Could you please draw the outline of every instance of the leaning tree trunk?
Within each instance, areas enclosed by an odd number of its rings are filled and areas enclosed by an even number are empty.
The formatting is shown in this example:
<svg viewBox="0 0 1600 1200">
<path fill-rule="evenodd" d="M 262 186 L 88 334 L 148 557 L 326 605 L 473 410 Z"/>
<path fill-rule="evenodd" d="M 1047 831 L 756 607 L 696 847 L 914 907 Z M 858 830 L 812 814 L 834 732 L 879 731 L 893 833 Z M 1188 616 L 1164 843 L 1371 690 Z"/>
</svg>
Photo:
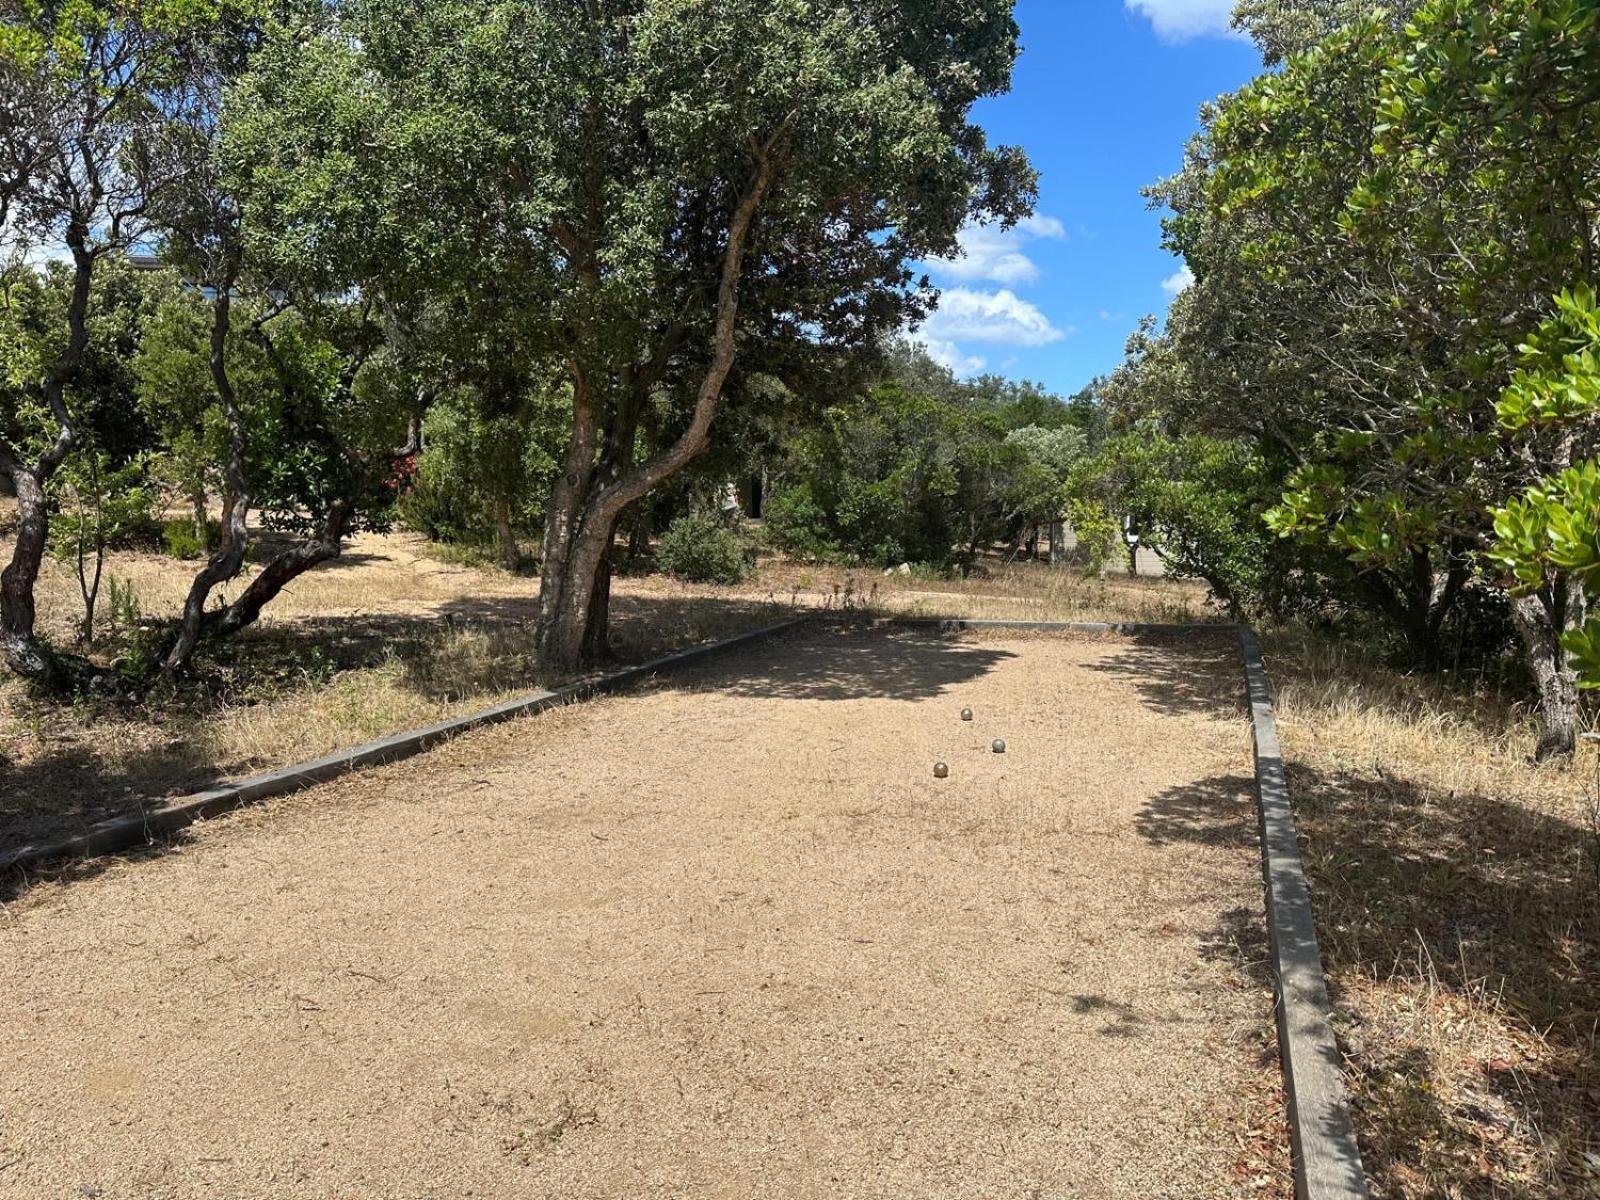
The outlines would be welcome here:
<svg viewBox="0 0 1600 1200">
<path fill-rule="evenodd" d="M 543 665 L 565 673 L 583 668 L 606 642 L 609 588 L 609 558 L 615 530 L 626 509 L 703 453 L 709 443 L 710 426 L 734 361 L 740 278 L 749 237 L 758 209 L 773 178 L 772 148 L 787 127 L 757 152 L 757 174 L 731 217 L 720 270 L 711 360 L 698 388 L 689 425 L 667 451 L 643 464 L 631 465 L 631 448 L 637 415 L 624 412 L 606 440 L 605 453 L 598 462 L 600 430 L 597 399 L 584 370 L 574 365 L 574 423 L 565 463 L 552 494 L 544 535 L 537 651 Z"/>
<path fill-rule="evenodd" d="M 231 604 L 206 614 L 204 622 L 205 637 L 220 639 L 234 635 L 255 622 L 264 608 L 287 586 L 302 575 L 323 563 L 341 557 L 344 537 L 355 506 L 347 497 L 332 502 L 315 533 L 300 543 L 274 557 Z"/>
<path fill-rule="evenodd" d="M 228 458 L 225 465 L 223 525 L 219 544 L 196 575 L 187 594 L 176 633 L 160 664 L 164 672 L 175 675 L 185 670 L 201 640 L 206 620 L 206 606 L 214 589 L 236 577 L 242 569 L 248 545 L 247 522 L 252 499 L 245 476 L 244 465 L 246 445 L 243 419 L 227 369 L 226 348 L 230 325 L 232 276 L 220 281 L 214 302 L 210 347 L 210 367 L 214 387 L 224 413 L 229 436 Z M 199 511 L 203 523 L 203 506 Z"/>
<path fill-rule="evenodd" d="M 1514 623 L 1524 645 L 1525 657 L 1537 688 L 1539 704 L 1539 734 L 1534 757 L 1540 762 L 1559 757 L 1571 757 L 1576 747 L 1578 714 L 1577 677 L 1560 642 L 1562 634 L 1573 621 L 1569 608 L 1582 604 L 1562 594 L 1548 599 L 1536 594 L 1513 598 L 1511 604 Z"/>
</svg>

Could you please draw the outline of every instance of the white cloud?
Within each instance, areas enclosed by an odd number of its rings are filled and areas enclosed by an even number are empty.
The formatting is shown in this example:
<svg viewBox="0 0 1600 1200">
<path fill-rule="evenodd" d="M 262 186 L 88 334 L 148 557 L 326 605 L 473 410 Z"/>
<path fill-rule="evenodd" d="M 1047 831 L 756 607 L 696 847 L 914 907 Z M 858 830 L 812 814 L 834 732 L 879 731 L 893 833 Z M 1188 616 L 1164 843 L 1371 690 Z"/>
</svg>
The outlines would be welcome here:
<svg viewBox="0 0 1600 1200">
<path fill-rule="evenodd" d="M 1036 213 L 1026 218 L 1020 223 L 1020 227 L 1035 237 L 1061 240 L 1066 238 L 1066 231 L 1062 222 L 1057 218 Z"/>
<path fill-rule="evenodd" d="M 1012 286 L 1033 282 L 1039 275 L 1039 268 L 1022 248 L 1027 242 L 1037 239 L 1061 240 L 1067 236 L 1063 223 L 1053 217 L 1034 214 L 1010 229 L 1002 229 L 996 225 L 969 224 L 960 231 L 959 240 L 963 253 L 955 257 L 930 260 L 927 266 L 938 275 L 964 282 L 987 281 Z"/>
<path fill-rule="evenodd" d="M 1195 276 L 1188 265 L 1184 264 L 1179 271 L 1162 281 L 1161 285 L 1164 291 L 1175 297 L 1188 289 L 1195 281 Z"/>
<path fill-rule="evenodd" d="M 1159 37 L 1170 42 L 1211 35 L 1229 35 L 1234 33 L 1230 26 L 1235 0 L 1124 0 L 1126 8 L 1149 19 Z"/>
<path fill-rule="evenodd" d="M 953 341 L 929 337 L 920 332 L 912 339 L 920 343 L 934 361 L 945 367 L 958 377 L 965 378 L 981 373 L 988 361 L 981 356 L 965 354 Z"/>
<path fill-rule="evenodd" d="M 930 345 L 936 342 L 954 343 L 968 341 L 1031 347 L 1043 346 L 1059 340 L 1069 332 L 1056 328 L 1036 306 L 1005 289 L 993 292 L 957 287 L 943 291 L 937 308 L 929 317 L 924 325 L 925 341 Z"/>
</svg>

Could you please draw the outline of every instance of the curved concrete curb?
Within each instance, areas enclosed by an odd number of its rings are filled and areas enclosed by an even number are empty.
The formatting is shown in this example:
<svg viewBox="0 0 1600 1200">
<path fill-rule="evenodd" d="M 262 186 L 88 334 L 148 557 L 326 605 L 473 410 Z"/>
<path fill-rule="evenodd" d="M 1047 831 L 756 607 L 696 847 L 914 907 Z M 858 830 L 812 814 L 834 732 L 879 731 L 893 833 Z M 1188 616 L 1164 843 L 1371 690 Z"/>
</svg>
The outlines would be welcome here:
<svg viewBox="0 0 1600 1200">
<path fill-rule="evenodd" d="M 1247 626 L 1239 629 L 1246 687 L 1252 721 L 1267 912 L 1276 989 L 1276 1015 L 1292 1145 L 1296 1200 L 1367 1200 L 1369 1195 L 1342 1074 L 1342 1059 L 1331 1025 L 1332 1014 L 1280 748 L 1270 688 L 1257 637 Z"/>
<path fill-rule="evenodd" d="M 102 821 L 73 836 L 0 851 L 0 873 L 52 860 L 109 854 L 141 845 L 196 821 L 272 797 L 287 794 L 360 769 L 412 757 L 463 733 L 620 689 L 645 678 L 735 647 L 748 646 L 813 620 L 807 615 L 679 652 L 597 678 L 523 696 L 482 711 L 402 733 L 285 768 L 165 801 L 140 813 Z"/>
</svg>

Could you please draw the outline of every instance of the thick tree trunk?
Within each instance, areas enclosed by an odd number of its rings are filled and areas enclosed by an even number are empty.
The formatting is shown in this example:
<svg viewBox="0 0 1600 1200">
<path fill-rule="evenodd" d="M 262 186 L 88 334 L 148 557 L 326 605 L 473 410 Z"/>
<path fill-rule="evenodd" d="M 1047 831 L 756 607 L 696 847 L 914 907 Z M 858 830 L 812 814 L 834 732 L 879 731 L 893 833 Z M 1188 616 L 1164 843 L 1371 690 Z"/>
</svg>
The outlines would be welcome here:
<svg viewBox="0 0 1600 1200">
<path fill-rule="evenodd" d="M 611 559 L 614 547 L 614 532 L 604 552 L 591 596 L 583 652 L 584 661 L 591 664 L 609 661 L 612 656 L 609 638 L 609 606 L 611 594 L 612 570 Z"/>
<path fill-rule="evenodd" d="M 9 473 L 16 493 L 19 523 L 11 560 L 0 576 L 0 643 L 11 671 L 49 690 L 61 685 L 57 656 L 35 634 L 36 607 L 34 593 L 48 537 L 48 513 L 43 485 L 36 471 L 19 468 Z"/>
<path fill-rule="evenodd" d="M 630 568 L 642 560 L 649 554 L 651 534 L 651 522 L 648 508 L 641 506 L 635 512 L 629 530 L 627 561 Z"/>
<path fill-rule="evenodd" d="M 76 443 L 76 432 L 65 402 L 66 388 L 77 373 L 88 343 L 87 313 L 95 257 L 86 249 L 87 230 L 76 220 L 67 229 L 66 241 L 74 260 L 74 285 L 67 312 L 68 340 L 46 374 L 39 391 L 56 425 L 55 437 L 31 467 L 24 464 L 13 449 L 0 443 L 0 469 L 10 477 L 16 496 L 20 526 L 10 562 L 0 575 L 0 649 L 10 670 L 50 693 L 65 690 L 90 671 L 86 660 L 67 661 L 35 634 L 35 590 L 48 540 L 49 518 L 45 486 Z"/>
<path fill-rule="evenodd" d="M 546 664 L 562 671 L 574 671 L 590 664 L 589 653 L 606 642 L 609 630 L 591 625 L 597 615 L 602 621 L 608 616 L 609 574 L 608 568 L 610 524 L 600 518 L 592 504 L 580 520 L 580 533 L 567 541 L 565 554 L 559 559 L 547 555 L 543 565 L 541 581 L 541 607 L 538 634 L 538 656 Z M 597 595 L 606 597 L 597 611 L 595 603 Z"/>
<path fill-rule="evenodd" d="M 1560 757 L 1571 757 L 1576 748 L 1578 712 L 1577 678 L 1560 643 L 1562 633 L 1582 620 L 1582 600 L 1563 594 L 1546 597 L 1535 595 L 1512 598 L 1512 614 L 1517 630 L 1523 642 L 1526 660 L 1537 688 L 1539 701 L 1539 734 L 1534 757 L 1541 762 Z"/>
</svg>

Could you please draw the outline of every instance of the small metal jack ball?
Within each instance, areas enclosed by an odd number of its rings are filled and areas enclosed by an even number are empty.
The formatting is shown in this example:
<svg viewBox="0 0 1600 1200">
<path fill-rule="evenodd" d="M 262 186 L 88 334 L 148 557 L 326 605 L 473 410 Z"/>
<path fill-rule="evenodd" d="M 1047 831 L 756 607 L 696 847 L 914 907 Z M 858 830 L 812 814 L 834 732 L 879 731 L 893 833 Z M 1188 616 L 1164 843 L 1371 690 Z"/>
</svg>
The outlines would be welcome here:
<svg viewBox="0 0 1600 1200">
<path fill-rule="evenodd" d="M 947 777 L 949 772 L 948 766 L 944 762 L 935 763 L 934 770 L 934 775 L 936 778 L 943 779 Z"/>
<path fill-rule="evenodd" d="M 963 708 L 960 714 L 960 718 L 962 721 L 969 722 L 973 720 L 973 711 L 969 708 Z"/>
<path fill-rule="evenodd" d="M 1002 739 L 995 739 L 992 745 L 992 749 L 995 754 L 1002 754 L 1006 752 L 1006 742 Z"/>
</svg>

